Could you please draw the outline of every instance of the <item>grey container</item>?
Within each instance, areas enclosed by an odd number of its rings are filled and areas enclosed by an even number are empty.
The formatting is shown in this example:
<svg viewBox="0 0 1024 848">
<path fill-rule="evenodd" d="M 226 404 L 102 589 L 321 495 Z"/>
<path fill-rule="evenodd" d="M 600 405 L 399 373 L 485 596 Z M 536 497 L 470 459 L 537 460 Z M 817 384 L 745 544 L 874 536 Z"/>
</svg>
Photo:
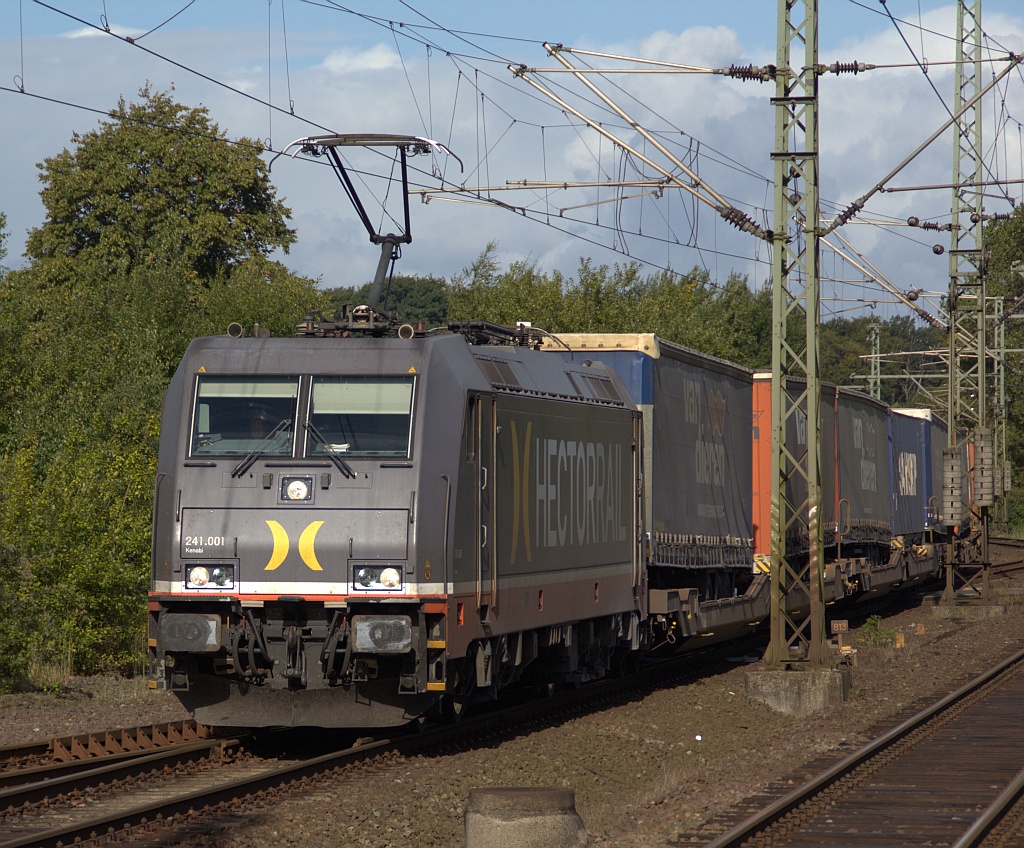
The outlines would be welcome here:
<svg viewBox="0 0 1024 848">
<path fill-rule="evenodd" d="M 653 565 L 685 569 L 750 568 L 753 559 L 751 474 L 752 470 L 751 435 L 752 371 L 649 334 L 565 334 L 545 348 L 560 352 L 566 360 L 602 362 L 620 375 L 644 416 L 645 515 Z"/>
</svg>

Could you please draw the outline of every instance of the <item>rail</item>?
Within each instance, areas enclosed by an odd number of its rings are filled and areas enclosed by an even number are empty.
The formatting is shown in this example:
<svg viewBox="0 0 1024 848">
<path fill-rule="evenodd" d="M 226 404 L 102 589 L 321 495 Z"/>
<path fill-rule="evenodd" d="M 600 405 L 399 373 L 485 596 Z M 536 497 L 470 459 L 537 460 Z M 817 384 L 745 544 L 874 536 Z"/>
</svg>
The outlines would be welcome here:
<svg viewBox="0 0 1024 848">
<path fill-rule="evenodd" d="M 771 804 L 737 824 L 728 831 L 706 844 L 705 848 L 737 848 L 752 839 L 760 840 L 757 844 L 769 844 L 771 840 L 766 834 L 770 827 L 785 820 L 792 826 L 798 810 L 809 807 L 814 800 L 894 745 L 934 721 L 944 713 L 969 698 L 998 685 L 1005 675 L 1019 670 L 1024 662 L 1024 651 L 1020 651 L 920 712 Z M 836 802 L 833 795 L 824 803 L 831 805 Z"/>
</svg>

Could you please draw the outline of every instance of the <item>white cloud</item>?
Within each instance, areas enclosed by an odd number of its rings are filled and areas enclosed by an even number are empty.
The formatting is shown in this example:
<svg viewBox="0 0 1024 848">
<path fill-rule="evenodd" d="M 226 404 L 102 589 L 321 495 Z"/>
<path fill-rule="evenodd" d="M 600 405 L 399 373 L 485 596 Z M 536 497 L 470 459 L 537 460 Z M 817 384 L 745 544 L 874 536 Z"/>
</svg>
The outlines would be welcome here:
<svg viewBox="0 0 1024 848">
<path fill-rule="evenodd" d="M 331 52 L 324 60 L 322 64 L 323 68 L 332 74 L 341 76 L 345 74 L 386 71 L 401 67 L 401 57 L 391 48 L 383 44 L 378 44 L 368 49 L 360 51 L 348 49 Z"/>
<path fill-rule="evenodd" d="M 641 42 L 639 54 L 643 58 L 666 62 L 712 68 L 740 62 L 743 52 L 736 31 L 726 26 L 709 27 L 705 26 L 695 26 L 678 33 L 663 31 L 656 32 Z"/>
<path fill-rule="evenodd" d="M 85 27 L 67 32 L 58 37 L 72 40 L 102 38 L 109 38 L 108 32 L 94 27 Z M 146 30 L 111 25 L 109 31 L 111 33 L 122 38 L 137 38 L 145 34 Z"/>
<path fill-rule="evenodd" d="M 446 178 L 473 186 L 522 179 L 593 180 L 602 172 L 616 178 L 636 176 L 612 147 L 497 64 L 459 60 L 381 41 L 381 32 L 345 16 L 325 17 L 316 9 L 306 11 L 323 27 L 295 30 L 289 17 L 290 77 L 275 44 L 273 102 L 286 109 L 293 100 L 296 117 L 276 112 L 116 41 L 95 28 L 33 39 L 24 57 L 28 91 L 100 109 L 112 109 L 120 95 L 131 101 L 147 79 L 160 92 L 174 84 L 180 102 L 207 105 L 212 119 L 231 137 L 271 138 L 277 150 L 296 137 L 325 132 L 390 132 L 432 136 L 450 146 L 467 164 L 464 174 L 449 160 Z M 739 82 L 717 75 L 620 75 L 600 84 L 640 123 L 659 132 L 715 189 L 743 208 L 770 206 L 774 125 L 774 83 Z M 876 182 L 946 119 L 944 109 L 919 71 L 907 67 L 821 80 L 821 174 L 823 199 L 848 203 Z M 533 256 L 543 269 L 573 274 L 581 255 L 600 263 L 624 262 L 624 256 L 501 209 L 441 202 L 424 205 L 412 200 L 413 243 L 404 248 L 399 272 L 451 274 L 473 261 L 489 240 L 499 240 L 502 261 Z M 299 239 L 284 264 L 329 285 L 354 284 L 371 279 L 378 256 L 333 174 L 320 164 L 282 159 L 275 164 L 271 179 L 294 212 Z M 640 228 L 653 238 L 625 237 L 638 257 L 685 270 L 704 261 L 723 279 L 733 267 L 761 282 L 767 250 L 680 191 L 672 199 L 634 201 L 575 211 L 575 216 Z M 9 213 L 9 264 L 16 264 L 25 229 L 43 220 L 33 164 L 67 146 L 72 132 L 93 129 L 100 117 L 5 92 L 0 140 L 6 152 L 0 188 L 0 208 Z M 764 3 L 744 4 L 758 20 L 739 24 L 651 30 L 645 37 L 586 39 L 592 49 L 707 67 L 774 63 L 774 14 Z M 159 30 L 144 41 L 151 48 L 258 98 L 268 97 L 267 36 L 215 27 Z M 843 231 L 891 276 L 930 288 L 945 272 L 948 258 L 931 255 L 935 234 L 850 225 Z M 862 14 L 865 24 L 834 40 L 822 62 L 857 60 L 882 64 L 912 61 L 900 36 L 883 18 Z M 598 199 L 596 190 L 496 193 L 500 200 L 551 215 L 558 224 L 602 244 L 620 243 L 612 231 L 557 219 L 557 209 Z M 949 191 L 877 194 L 862 217 L 949 216 Z M 903 185 L 949 182 L 951 142 L 945 135 L 899 177 Z M 986 28 L 1005 49 L 1024 49 L 1024 24 L 1016 7 L 986 14 Z M 948 102 L 952 88 L 951 68 L 937 64 L 953 54 L 950 40 L 926 34 L 923 51 L 931 63 L 929 77 Z M 0 75 L 21 75 L 19 43 L 9 37 L 0 41 Z M 528 66 L 553 66 L 537 44 L 501 45 Z M 956 10 L 948 5 L 924 13 L 924 27 L 951 32 Z M 1016 120 L 1024 113 L 1024 93 L 1017 77 L 1006 90 L 1007 110 Z M 611 126 L 624 124 L 587 95 L 586 112 Z M 582 103 L 583 87 L 562 73 L 547 82 L 573 90 L 572 103 Z M 1001 158 L 1012 166 L 1022 158 L 1011 137 Z M 622 138 L 650 153 L 650 146 L 628 127 Z M 379 217 L 378 194 L 366 200 L 372 218 Z M 920 36 L 906 29 L 907 40 L 920 52 Z M 420 156 L 410 164 L 431 171 L 430 160 Z M 416 173 L 414 182 L 436 185 L 436 180 Z M 682 246 L 695 238 L 705 252 Z M 594 67 L 613 64 L 590 56 Z"/>
</svg>

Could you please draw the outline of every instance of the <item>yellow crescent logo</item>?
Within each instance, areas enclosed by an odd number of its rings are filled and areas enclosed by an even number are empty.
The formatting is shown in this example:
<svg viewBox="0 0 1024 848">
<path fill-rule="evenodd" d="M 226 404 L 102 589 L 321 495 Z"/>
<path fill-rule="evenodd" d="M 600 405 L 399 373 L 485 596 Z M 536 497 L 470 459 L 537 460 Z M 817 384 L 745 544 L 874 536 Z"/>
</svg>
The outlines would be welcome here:
<svg viewBox="0 0 1024 848">
<path fill-rule="evenodd" d="M 271 520 L 265 520 L 272 534 L 274 545 L 272 554 L 264 570 L 274 570 L 280 566 L 285 559 L 288 553 L 290 545 L 287 533 L 279 522 Z M 305 540 L 305 532 L 302 539 Z"/>
<path fill-rule="evenodd" d="M 325 521 L 319 520 L 310 523 L 303 531 L 300 537 L 299 544 L 299 554 L 305 564 L 311 569 L 315 571 L 321 571 L 323 570 L 316 557 L 314 546 L 316 534 Z"/>
</svg>

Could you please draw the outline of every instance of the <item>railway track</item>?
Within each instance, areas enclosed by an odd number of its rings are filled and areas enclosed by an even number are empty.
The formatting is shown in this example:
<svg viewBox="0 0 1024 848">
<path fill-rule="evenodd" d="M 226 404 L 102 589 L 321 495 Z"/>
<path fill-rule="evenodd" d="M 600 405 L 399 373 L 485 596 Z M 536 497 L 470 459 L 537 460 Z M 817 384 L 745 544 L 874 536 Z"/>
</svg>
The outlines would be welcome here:
<svg viewBox="0 0 1024 848">
<path fill-rule="evenodd" d="M 290 730 L 278 744 L 281 759 L 242 753 L 244 739 L 219 737 L 166 746 L 163 750 L 135 755 L 111 754 L 65 763 L 51 763 L 6 773 L 39 778 L 15 785 L 0 783 L 0 848 L 81 844 L 136 843 L 151 836 L 162 845 L 172 844 L 183 835 L 210 828 L 224 819 L 239 821 L 264 810 L 275 801 L 308 789 L 323 780 L 355 780 L 368 769 L 389 768 L 415 754 L 436 753 L 492 743 L 533 727 L 583 714 L 602 706 L 631 699 L 639 691 L 675 686 L 726 666 L 725 656 L 746 647 L 733 647 L 731 652 L 719 647 L 700 658 L 675 659 L 653 665 L 630 677 L 606 681 L 466 717 L 459 725 L 430 727 L 385 738 L 366 738 L 323 754 L 325 744 L 319 743 L 319 756 L 297 758 L 292 751 L 310 742 Z"/>
<path fill-rule="evenodd" d="M 215 734 L 214 729 L 191 720 L 145 726 L 71 735 L 44 741 L 0 748 L 0 770 L 7 772 L 46 764 L 73 762 L 114 755 L 132 756 L 170 746 L 212 738 Z"/>
<path fill-rule="evenodd" d="M 991 537 L 990 542 L 990 553 L 994 562 L 994 567 L 999 574 L 1010 575 L 1024 570 L 1024 540 L 1005 537 Z"/>
<path fill-rule="evenodd" d="M 236 761 L 244 760 L 242 745 L 249 737 L 229 737 L 211 734 L 207 738 L 170 740 L 151 748 L 99 753 L 68 760 L 52 760 L 54 745 L 50 743 L 48 755 L 39 755 L 29 764 L 20 756 L 15 766 L 0 773 L 0 845 L 40 845 L 74 841 L 82 826 L 91 834 L 97 821 L 110 811 L 116 812 L 134 804 L 134 795 L 160 793 L 159 785 L 182 780 L 195 781 L 213 770 L 235 766 Z M 48 842 L 47 833 L 54 835 Z"/>
<path fill-rule="evenodd" d="M 327 745 L 321 745 L 319 757 L 301 759 L 285 744 L 287 762 L 257 757 L 245 759 L 228 746 L 224 754 L 195 755 L 196 761 L 156 765 L 156 760 L 139 776 L 106 777 L 94 785 L 87 780 L 69 793 L 48 792 L 42 799 L 17 803 L 0 795 L 0 848 L 27 845 L 87 844 L 118 842 L 135 844 L 150 839 L 167 846 L 189 834 L 219 827 L 218 821 L 244 823 L 279 800 L 307 790 L 323 780 L 346 781 L 380 770 L 398 768 L 408 754 L 441 753 L 493 744 L 525 731 L 634 698 L 637 691 L 665 688 L 712 673 L 723 656 L 759 652 L 751 644 L 708 652 L 702 661 L 692 656 L 652 668 L 622 684 L 615 681 L 558 694 L 541 702 L 468 718 L 455 729 L 427 728 L 424 733 L 371 741 L 324 754 Z M 61 744 L 57 749 L 78 751 L 79 761 L 99 770 L 114 762 L 91 752 L 108 738 L 120 738 L 120 732 Z M 0 761 L 12 762 L 27 755 L 24 747 L 18 755 L 0 751 Z M 150 756 L 148 751 L 135 755 L 113 754 L 125 760 Z M 209 740 L 226 745 L 231 740 Z"/>
<path fill-rule="evenodd" d="M 41 782 L 19 787 L 0 796 L 0 847 L 14 847 L 131 843 L 153 832 L 186 827 L 210 816 L 236 815 L 261 809 L 276 794 L 292 790 L 313 776 L 386 751 L 390 747 L 388 740 L 334 752 L 315 758 L 283 763 L 253 758 L 225 756 L 225 750 L 238 741 L 221 743 L 221 752 L 195 758 L 197 751 L 166 751 L 139 758 L 133 771 L 125 772 L 122 766 L 103 766 L 50 782 Z M 182 747 L 194 748 L 198 743 Z"/>
<path fill-rule="evenodd" d="M 1019 577 L 1024 571 L 1024 540 L 1007 537 L 989 537 L 989 547 L 991 563 L 989 570 L 990 577 L 1009 578 Z M 981 573 L 980 569 L 961 586 L 961 591 L 979 588 Z"/>
<path fill-rule="evenodd" d="M 677 840 L 671 845 L 704 845 L 708 848 L 841 846 L 953 845 L 957 848 L 1022 844 L 1024 811 L 1019 802 L 1024 789 L 1024 727 L 1020 721 L 1020 705 L 1024 697 L 1024 654 L 1023 650 L 822 772 L 816 777 L 737 822 L 718 822 L 722 833 L 710 842 L 697 837 Z"/>
</svg>

